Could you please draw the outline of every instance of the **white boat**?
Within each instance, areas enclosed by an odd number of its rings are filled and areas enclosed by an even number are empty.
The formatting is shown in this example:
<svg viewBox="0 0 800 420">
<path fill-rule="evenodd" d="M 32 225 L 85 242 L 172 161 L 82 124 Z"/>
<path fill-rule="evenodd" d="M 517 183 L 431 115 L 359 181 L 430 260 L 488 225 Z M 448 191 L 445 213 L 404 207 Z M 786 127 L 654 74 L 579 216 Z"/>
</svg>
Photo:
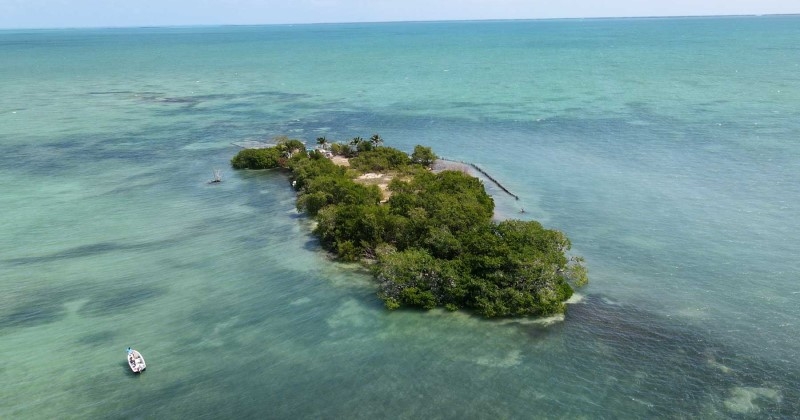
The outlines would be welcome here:
<svg viewBox="0 0 800 420">
<path fill-rule="evenodd" d="M 137 351 L 129 347 L 127 350 L 127 360 L 129 365 L 131 369 L 134 373 L 140 373 L 146 369 L 146 364 L 144 359 L 142 355 Z"/>
</svg>

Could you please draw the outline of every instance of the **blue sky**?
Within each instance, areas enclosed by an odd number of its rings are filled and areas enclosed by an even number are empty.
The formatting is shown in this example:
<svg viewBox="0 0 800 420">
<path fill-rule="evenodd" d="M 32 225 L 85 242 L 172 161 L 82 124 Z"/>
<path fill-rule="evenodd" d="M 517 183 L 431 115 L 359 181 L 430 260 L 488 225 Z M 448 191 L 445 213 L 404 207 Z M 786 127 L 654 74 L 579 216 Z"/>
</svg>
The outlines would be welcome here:
<svg viewBox="0 0 800 420">
<path fill-rule="evenodd" d="M 655 16 L 738 14 L 800 13 L 800 0 L 0 0 L 0 28 L 100 27 L 296 23 L 431 20 L 522 19 L 551 18 Z"/>
</svg>

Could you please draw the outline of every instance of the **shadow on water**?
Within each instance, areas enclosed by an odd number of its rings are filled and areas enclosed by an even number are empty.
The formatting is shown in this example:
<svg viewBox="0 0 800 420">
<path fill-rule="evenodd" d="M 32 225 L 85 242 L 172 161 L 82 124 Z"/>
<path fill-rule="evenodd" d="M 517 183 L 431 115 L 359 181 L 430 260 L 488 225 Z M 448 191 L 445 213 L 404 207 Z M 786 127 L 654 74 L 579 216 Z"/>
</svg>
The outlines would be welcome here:
<svg viewBox="0 0 800 420">
<path fill-rule="evenodd" d="M 167 293 L 166 287 L 155 287 L 136 284 L 137 285 L 126 285 L 104 293 L 95 296 L 80 308 L 79 314 L 83 316 L 105 316 L 155 299 Z"/>
<path fill-rule="evenodd" d="M 56 304 L 49 300 L 41 300 L 27 302 L 23 305 L 19 305 L 17 309 L 12 311 L 7 315 L 0 318 L 0 331 L 7 328 L 24 327 L 28 327 L 40 325 L 58 321 L 66 316 L 66 311 L 64 307 L 60 302 Z"/>
<path fill-rule="evenodd" d="M 130 133 L 112 137 L 108 136 L 99 137 L 91 140 L 75 136 L 68 136 L 46 144 L 33 144 L 18 146 L 10 149 L 4 156 L 0 156 L 0 164 L 13 168 L 17 172 L 29 173 L 38 175 L 46 174 L 51 176 L 65 174 L 71 175 L 76 168 L 85 167 L 87 161 L 114 161 L 118 165 L 122 165 L 129 161 L 135 163 L 156 161 L 175 147 L 170 144 L 165 144 L 156 145 L 143 134 Z"/>
<path fill-rule="evenodd" d="M 32 257 L 23 257 L 4 260 L 9 264 L 18 265 L 47 263 L 65 259 L 90 257 L 116 251 L 134 250 L 141 248 L 145 248 L 149 245 L 128 244 L 109 242 L 91 244 L 75 247 L 58 252 L 52 253 L 48 255 Z"/>
<path fill-rule="evenodd" d="M 34 327 L 59 321 L 66 317 L 68 313 L 65 303 L 72 301 L 82 299 L 91 292 L 82 285 L 72 286 L 68 285 L 50 284 L 45 287 L 36 287 L 26 293 L 16 295 L 13 305 L 5 306 L 0 305 L 0 334 L 9 329 Z"/>
<path fill-rule="evenodd" d="M 532 409 L 539 410 L 532 418 L 562 417 L 617 418 L 623 412 L 637 418 L 795 418 L 800 409 L 797 371 L 775 362 L 737 354 L 712 334 L 636 307 L 614 304 L 599 296 L 589 296 L 580 304 L 571 305 L 565 321 L 545 326 L 538 324 L 491 324 L 491 328 L 519 328 L 533 336 L 533 342 L 561 342 L 565 350 L 552 356 L 573 360 L 554 367 L 561 372 L 553 377 L 531 377 L 546 360 L 531 360 L 523 354 L 513 368 L 476 366 L 457 362 L 444 364 L 427 345 L 366 348 L 343 347 L 327 333 L 320 337 L 318 325 L 329 322 L 328 311 L 308 313 L 302 319 L 274 317 L 258 305 L 230 309 L 224 314 L 199 311 L 190 318 L 199 325 L 214 325 L 205 329 L 202 338 L 188 336 L 183 347 L 225 354 L 230 363 L 191 373 L 192 377 L 163 382 L 116 407 L 117 412 L 102 415 L 135 413 L 144 417 L 180 413 L 184 416 L 242 417 L 316 417 L 323 413 L 342 418 L 367 418 L 371 416 L 414 419 L 425 413 L 433 417 L 453 417 L 453 413 L 470 412 L 484 418 L 498 417 L 519 418 Z M 519 381 L 509 386 L 518 391 L 551 382 L 537 399 L 504 406 L 504 385 L 493 391 L 484 380 Z M 326 364 L 331 354 L 314 361 L 284 353 L 296 345 L 303 350 L 325 345 L 330 349 L 349 349 L 350 355 L 339 359 L 345 365 L 334 368 Z M 238 342 L 237 333 L 248 326 L 260 326 L 264 334 L 282 337 L 256 354 Z M 335 397 L 312 399 L 300 390 L 321 391 Z M 435 375 L 421 374 L 407 364 L 418 363 L 424 369 L 435 368 Z M 372 342 L 375 330 L 370 326 L 361 344 Z M 99 389 L 82 389 L 98 399 L 106 398 Z M 443 401 L 420 395 L 448 395 Z M 124 361 L 118 365 L 133 377 Z M 479 396 L 491 400 L 482 404 Z"/>
<path fill-rule="evenodd" d="M 113 331 L 108 330 L 95 333 L 84 335 L 77 339 L 76 342 L 78 344 L 93 347 L 99 346 L 104 344 L 109 343 L 117 336 L 117 333 Z"/>
<path fill-rule="evenodd" d="M 320 242 L 316 237 L 313 237 L 303 243 L 303 249 L 304 249 L 308 251 L 313 251 L 317 252 L 323 250 L 323 249 Z"/>
<path fill-rule="evenodd" d="M 92 257 L 109 253 L 120 251 L 129 251 L 146 250 L 177 243 L 184 239 L 183 237 L 176 237 L 170 239 L 138 243 L 100 242 L 92 244 L 79 246 L 41 256 L 22 257 L 3 260 L 3 262 L 13 265 L 42 264 L 54 262 L 67 259 Z"/>
<path fill-rule="evenodd" d="M 790 418 L 800 413 L 800 376 L 796 366 L 788 366 L 776 361 L 738 354 L 713 332 L 658 315 L 641 308 L 614 304 L 599 296 L 589 296 L 580 304 L 570 306 L 564 323 L 550 330 L 552 334 L 562 334 L 568 353 L 593 367 L 587 373 L 590 382 L 604 387 L 609 399 L 623 396 L 642 402 L 653 416 L 675 415 L 712 416 L 754 418 Z M 543 334 L 539 326 L 531 329 L 533 335 Z"/>
<path fill-rule="evenodd" d="M 82 305 L 78 311 L 78 315 L 95 317 L 109 315 L 150 301 L 166 294 L 167 288 L 137 284 L 118 287 L 111 291 L 105 291 L 98 294 L 79 286 L 74 288 L 47 290 L 37 290 L 20 298 L 15 306 L 6 310 L 0 310 L 0 331 L 7 329 L 34 327 L 59 321 L 65 318 L 68 313 L 65 303 L 79 299 L 89 298 L 88 302 Z M 97 341 L 105 341 L 108 333 L 102 333 L 95 335 L 84 336 L 78 343 L 90 345 Z"/>
</svg>

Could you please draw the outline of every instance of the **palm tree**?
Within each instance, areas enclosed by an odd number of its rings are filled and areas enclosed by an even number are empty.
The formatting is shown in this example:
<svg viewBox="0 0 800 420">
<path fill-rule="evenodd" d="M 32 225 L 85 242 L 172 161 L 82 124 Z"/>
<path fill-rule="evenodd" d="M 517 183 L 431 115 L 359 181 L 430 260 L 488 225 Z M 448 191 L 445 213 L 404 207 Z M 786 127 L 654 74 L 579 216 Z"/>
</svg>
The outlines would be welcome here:
<svg viewBox="0 0 800 420">
<path fill-rule="evenodd" d="M 384 142 L 380 135 L 376 133 L 370 138 L 370 142 L 376 147 L 377 147 Z"/>
<path fill-rule="evenodd" d="M 292 150 L 291 150 L 284 144 L 283 144 L 279 146 L 281 151 L 281 156 L 284 158 L 288 159 L 292 157 Z"/>
<path fill-rule="evenodd" d="M 317 138 L 317 142 L 323 149 L 327 149 L 327 147 L 326 147 L 328 142 L 325 136 Z"/>
<path fill-rule="evenodd" d="M 350 141 L 350 145 L 355 146 L 356 146 L 363 141 L 364 141 L 364 139 L 360 137 L 355 137 Z"/>
</svg>

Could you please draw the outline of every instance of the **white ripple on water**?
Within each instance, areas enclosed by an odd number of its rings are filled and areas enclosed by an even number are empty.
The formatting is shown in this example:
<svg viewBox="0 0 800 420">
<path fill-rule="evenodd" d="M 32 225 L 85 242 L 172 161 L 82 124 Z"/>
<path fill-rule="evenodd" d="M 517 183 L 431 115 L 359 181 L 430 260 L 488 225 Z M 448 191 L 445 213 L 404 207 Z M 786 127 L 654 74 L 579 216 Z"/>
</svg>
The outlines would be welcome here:
<svg viewBox="0 0 800 420">
<path fill-rule="evenodd" d="M 778 390 L 769 388 L 759 387 L 734 387 L 730 392 L 729 396 L 724 402 L 724 406 L 731 412 L 736 414 L 751 415 L 757 414 L 761 412 L 763 408 L 758 404 L 763 401 L 778 403 L 782 402 L 782 395 Z"/>
</svg>

